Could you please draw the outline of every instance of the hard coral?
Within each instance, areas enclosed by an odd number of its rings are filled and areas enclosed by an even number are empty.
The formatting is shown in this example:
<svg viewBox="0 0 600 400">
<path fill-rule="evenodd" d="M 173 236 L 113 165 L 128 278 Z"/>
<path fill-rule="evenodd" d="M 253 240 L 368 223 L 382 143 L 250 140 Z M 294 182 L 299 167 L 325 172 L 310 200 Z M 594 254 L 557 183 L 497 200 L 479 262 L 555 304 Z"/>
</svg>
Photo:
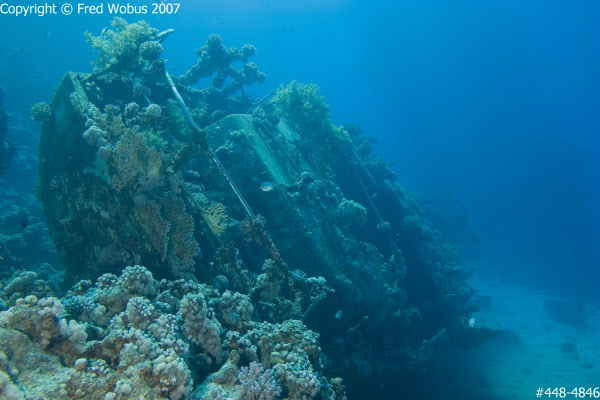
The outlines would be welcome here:
<svg viewBox="0 0 600 400">
<path fill-rule="evenodd" d="M 222 356 L 221 351 L 221 340 L 220 336 L 222 328 L 219 322 L 214 318 L 212 310 L 210 310 L 203 295 L 199 294 L 187 294 L 181 301 L 179 314 L 183 321 L 183 330 L 186 337 L 189 341 L 201 346 L 204 351 L 210 354 L 220 361 Z"/>
<path fill-rule="evenodd" d="M 46 102 L 41 102 L 34 105 L 31 109 L 31 120 L 36 121 L 44 121 L 49 120 L 52 116 L 52 112 L 50 107 Z"/>
<path fill-rule="evenodd" d="M 328 159 L 331 152 L 335 152 L 349 144 L 351 140 L 347 132 L 341 127 L 337 127 L 330 122 L 329 105 L 325 104 L 325 99 L 320 93 L 319 87 L 314 84 L 302 84 L 292 81 L 288 86 L 281 85 L 271 103 L 275 109 L 275 115 L 285 119 L 298 128 L 303 140 L 312 144 L 311 149 L 318 148 L 324 159 Z"/>
<path fill-rule="evenodd" d="M 344 200 L 338 204 L 336 211 L 336 219 L 339 225 L 344 227 L 357 226 L 362 226 L 366 223 L 367 219 L 367 211 L 365 207 L 358 203 L 351 200 Z"/>
<path fill-rule="evenodd" d="M 320 88 L 315 84 L 301 84 L 296 81 L 292 81 L 289 85 L 281 85 L 272 101 L 276 111 L 276 115 L 284 118 L 301 129 L 304 133 L 312 129 L 320 130 L 322 127 L 330 118 L 329 107 L 325 102 L 324 96 L 320 95 Z"/>
<path fill-rule="evenodd" d="M 167 398 L 173 400 L 196 398 L 212 398 L 238 400 L 256 399 L 273 400 L 285 392 L 288 399 L 342 399 L 343 387 L 332 397 L 328 382 L 320 373 L 320 349 L 316 335 L 299 321 L 288 321 L 282 324 L 256 323 L 251 320 L 254 314 L 250 298 L 239 293 L 227 292 L 220 296 L 217 291 L 207 286 L 182 280 L 157 282 L 145 267 L 137 265 L 126 268 L 120 277 L 105 273 L 94 285 L 90 282 L 80 282 L 70 293 L 80 293 L 72 298 L 68 317 L 76 319 L 66 322 L 60 300 L 51 298 L 37 300 L 34 295 L 18 300 L 16 306 L 0 314 L 0 396 L 18 395 L 12 382 L 13 374 L 3 375 L 4 371 L 19 370 L 19 386 L 28 397 L 66 400 L 75 398 L 106 399 L 139 398 Z M 192 376 L 207 380 L 197 388 L 208 397 L 192 395 Z M 26 351 L 28 359 L 18 351 L 10 358 L 2 357 L 10 344 Z M 85 317 L 92 309 L 104 313 L 101 322 Z M 56 376 L 51 380 L 43 379 L 49 372 Z M 221 335 L 226 331 L 227 340 L 222 344 Z"/>
<path fill-rule="evenodd" d="M 219 35 L 211 34 L 206 41 L 206 45 L 196 50 L 196 54 L 200 57 L 197 64 L 192 67 L 187 73 L 179 78 L 181 83 L 187 85 L 191 85 L 195 83 L 201 78 L 205 78 L 210 76 L 216 72 L 217 74 L 215 86 L 220 87 L 229 73 L 229 65 L 236 61 L 241 61 L 245 63 L 248 59 L 256 54 L 256 48 L 248 44 L 243 46 L 240 51 L 236 47 L 226 48 L 223 44 Z"/>
<path fill-rule="evenodd" d="M 155 38 L 158 31 L 154 28 L 150 27 L 146 22 L 142 21 L 135 23 L 129 24 L 123 19 L 117 17 L 111 23 L 115 30 L 107 29 L 103 30 L 100 36 L 95 36 L 87 32 L 85 34 L 86 40 L 98 53 L 98 58 L 92 62 L 96 72 L 105 72 L 109 71 L 117 73 L 137 71 L 141 66 L 141 57 L 158 57 L 160 54 L 159 48 L 154 44 L 142 44 Z M 139 53 L 142 48 L 143 50 L 142 54 Z"/>
<path fill-rule="evenodd" d="M 279 387 L 272 371 L 268 369 L 266 371 L 260 363 L 253 362 L 247 367 L 242 367 L 240 373 L 238 374 L 238 378 L 242 386 L 242 397 L 246 400 L 272 400 L 281 394 L 281 388 Z"/>
<path fill-rule="evenodd" d="M 148 61 L 153 61 L 159 58 L 163 50 L 164 50 L 162 46 L 159 42 L 151 40 L 152 41 L 147 41 L 143 43 L 140 47 L 140 54 L 142 58 Z"/>
</svg>

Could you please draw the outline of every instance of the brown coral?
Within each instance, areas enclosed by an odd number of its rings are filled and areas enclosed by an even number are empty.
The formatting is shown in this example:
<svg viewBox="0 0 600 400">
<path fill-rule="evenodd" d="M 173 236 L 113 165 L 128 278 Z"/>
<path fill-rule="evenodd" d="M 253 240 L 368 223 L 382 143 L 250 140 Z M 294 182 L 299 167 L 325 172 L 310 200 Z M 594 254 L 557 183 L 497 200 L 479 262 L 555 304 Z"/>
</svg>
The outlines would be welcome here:
<svg viewBox="0 0 600 400">
<path fill-rule="evenodd" d="M 135 182 L 139 178 L 150 178 L 159 174 L 162 163 L 161 157 L 158 151 L 148 147 L 143 136 L 132 130 L 127 130 L 121 137 L 115 146 L 114 157 L 116 171 L 112 177 L 112 184 L 115 189 L 119 191 Z"/>
<path fill-rule="evenodd" d="M 136 218 L 148 236 L 153 247 L 160 255 L 163 262 L 166 259 L 168 242 L 168 235 L 170 228 L 170 224 L 162 218 L 160 211 L 160 207 L 155 201 L 149 201 L 142 206 L 135 209 L 135 214 Z"/>
<path fill-rule="evenodd" d="M 182 199 L 174 196 L 168 196 L 161 199 L 161 204 L 163 208 L 163 212 L 171 227 L 171 253 L 177 260 L 173 260 L 174 268 L 172 272 L 176 275 L 182 275 L 184 272 L 191 271 L 194 263 L 193 258 L 199 250 L 199 246 L 194 237 L 194 222 L 192 216 L 187 214 L 185 204 Z"/>
</svg>

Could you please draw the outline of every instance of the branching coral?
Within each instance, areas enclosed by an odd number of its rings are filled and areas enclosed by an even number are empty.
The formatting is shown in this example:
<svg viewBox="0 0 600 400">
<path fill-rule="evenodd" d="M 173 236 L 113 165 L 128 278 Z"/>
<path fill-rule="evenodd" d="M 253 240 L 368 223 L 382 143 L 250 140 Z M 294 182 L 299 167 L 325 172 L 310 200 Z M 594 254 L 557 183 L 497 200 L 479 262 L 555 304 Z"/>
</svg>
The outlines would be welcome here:
<svg viewBox="0 0 600 400">
<path fill-rule="evenodd" d="M 262 267 L 263 273 L 258 276 L 254 290 L 254 291 L 258 293 L 263 301 L 271 301 L 280 293 L 282 285 L 287 276 L 288 271 L 282 268 L 281 264 L 271 260 L 265 260 L 265 261 Z"/>
<path fill-rule="evenodd" d="M 160 43 L 156 41 L 147 41 L 141 44 L 140 49 L 140 54 L 142 58 L 148 61 L 153 61 L 157 59 L 161 54 L 164 49 Z"/>
<path fill-rule="evenodd" d="M 275 106 L 276 115 L 284 118 L 301 129 L 302 131 L 321 130 L 323 125 L 330 119 L 329 106 L 325 102 L 324 96 L 320 95 L 320 88 L 315 84 L 301 84 L 293 80 L 289 85 L 283 85 L 279 87 L 271 103 Z"/>
<path fill-rule="evenodd" d="M 266 371 L 260 363 L 253 362 L 247 367 L 242 367 L 240 373 L 238 374 L 238 378 L 242 386 L 242 397 L 247 400 L 272 400 L 281 394 L 281 389 L 278 384 L 272 371 L 268 369 Z"/>
<path fill-rule="evenodd" d="M 254 308 L 249 298 L 241 293 L 235 292 L 225 291 L 221 297 L 210 301 L 211 307 L 215 309 L 217 316 L 228 329 L 239 331 L 245 331 L 253 316 L 254 312 Z"/>
<path fill-rule="evenodd" d="M 201 346 L 203 350 L 214 357 L 217 361 L 221 360 L 222 355 L 220 334 L 222 330 L 221 326 L 217 320 L 212 316 L 212 312 L 209 308 L 203 295 L 199 294 L 188 294 L 181 300 L 179 315 L 183 321 L 183 332 L 187 339 L 193 343 Z"/>
<path fill-rule="evenodd" d="M 115 30 L 107 29 L 103 30 L 100 36 L 95 36 L 87 32 L 85 34 L 87 42 L 98 52 L 98 58 L 93 61 L 95 71 L 103 73 L 109 71 L 117 73 L 137 71 L 140 67 L 140 47 L 143 49 L 142 56 L 150 58 L 156 58 L 161 53 L 155 44 L 145 44 L 141 47 L 143 43 L 153 39 L 157 35 L 157 30 L 149 26 L 146 22 L 142 21 L 135 23 L 129 24 L 123 19 L 117 17 L 111 22 Z"/>
<path fill-rule="evenodd" d="M 234 242 L 230 242 L 217 249 L 214 260 L 214 265 L 219 274 L 223 274 L 228 281 L 228 285 L 234 289 L 242 292 L 247 293 L 252 283 L 250 271 L 244 267 L 239 250 Z"/>
<path fill-rule="evenodd" d="M 206 45 L 195 51 L 200 57 L 197 64 L 190 69 L 187 73 L 180 78 L 180 82 L 184 84 L 189 85 L 196 83 L 199 79 L 211 76 L 213 73 L 217 74 L 213 82 L 215 87 L 221 87 L 226 77 L 232 73 L 230 69 L 230 64 L 236 61 L 241 61 L 246 63 L 248 59 L 256 54 L 256 49 L 250 45 L 244 45 L 241 50 L 234 47 L 228 49 L 223 45 L 220 37 L 215 34 L 211 34 L 207 40 Z"/>
<path fill-rule="evenodd" d="M 319 87 L 314 84 L 302 84 L 292 81 L 288 86 L 281 85 L 271 103 L 275 108 L 275 114 L 291 123 L 298 128 L 303 139 L 313 143 L 314 147 L 318 149 L 324 154 L 337 150 L 351 143 L 348 133 L 341 127 L 337 127 L 330 122 L 329 106 L 325 103 L 325 99 L 320 93 Z"/>
</svg>

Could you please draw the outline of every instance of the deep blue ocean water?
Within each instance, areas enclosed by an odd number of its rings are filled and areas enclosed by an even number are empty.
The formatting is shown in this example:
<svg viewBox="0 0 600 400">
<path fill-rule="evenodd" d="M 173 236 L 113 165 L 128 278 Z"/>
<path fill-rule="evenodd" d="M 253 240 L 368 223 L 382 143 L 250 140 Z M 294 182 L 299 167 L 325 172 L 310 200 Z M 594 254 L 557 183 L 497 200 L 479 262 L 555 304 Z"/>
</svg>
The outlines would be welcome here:
<svg viewBox="0 0 600 400">
<path fill-rule="evenodd" d="M 331 107 L 332 121 L 337 124 L 352 122 L 360 125 L 364 133 L 379 140 L 375 150 L 391 163 L 401 185 L 422 199 L 438 228 L 457 245 L 466 264 L 475 269 L 475 274 L 501 286 L 518 284 L 551 296 L 599 304 L 600 247 L 600 3 L 594 0 L 568 1 L 398 1 L 377 3 L 361 1 L 204 1 L 183 1 L 177 16 L 122 16 L 129 22 L 143 19 L 159 29 L 175 28 L 175 33 L 165 44 L 168 69 L 182 74 L 196 61 L 195 49 L 203 45 L 209 33 L 218 33 L 227 47 L 253 44 L 259 51 L 253 60 L 268 77 L 265 83 L 251 87 L 250 93 L 259 97 L 291 80 L 318 84 Z M 12 125 L 26 130 L 9 130 L 8 137 L 22 147 L 34 152 L 38 141 L 34 134 L 20 133 L 39 129 L 28 120 L 31 105 L 49 100 L 64 71 L 91 72 L 94 54 L 83 38 L 84 30 L 98 35 L 114 16 L 24 17 L 0 16 L 0 81 Z M 20 172 L 14 164 L 2 177 L 18 186 Z"/>
</svg>

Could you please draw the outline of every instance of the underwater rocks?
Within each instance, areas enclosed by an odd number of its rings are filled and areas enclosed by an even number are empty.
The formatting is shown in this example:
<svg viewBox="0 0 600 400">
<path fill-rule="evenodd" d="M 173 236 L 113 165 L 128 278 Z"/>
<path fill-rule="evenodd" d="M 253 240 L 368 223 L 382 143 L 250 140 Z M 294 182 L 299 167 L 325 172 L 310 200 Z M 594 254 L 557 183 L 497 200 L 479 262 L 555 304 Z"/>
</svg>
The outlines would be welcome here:
<svg viewBox="0 0 600 400">
<path fill-rule="evenodd" d="M 30 295 L 14 300 L 14 305 L 0 314 L 0 390 L 7 398 L 52 399 L 56 400 L 79 398 L 100 399 L 142 398 L 195 399 L 203 398 L 224 399 L 272 399 L 281 394 L 288 399 L 344 399 L 343 386 L 339 380 L 330 383 L 322 374 L 323 358 L 316 333 L 309 330 L 299 321 L 290 320 L 280 324 L 258 323 L 252 306 L 246 297 L 238 293 L 220 292 L 208 286 L 184 281 L 156 281 L 148 270 L 140 266 L 126 267 L 120 276 L 103 275 L 95 282 L 81 281 L 62 299 Z"/>
</svg>

